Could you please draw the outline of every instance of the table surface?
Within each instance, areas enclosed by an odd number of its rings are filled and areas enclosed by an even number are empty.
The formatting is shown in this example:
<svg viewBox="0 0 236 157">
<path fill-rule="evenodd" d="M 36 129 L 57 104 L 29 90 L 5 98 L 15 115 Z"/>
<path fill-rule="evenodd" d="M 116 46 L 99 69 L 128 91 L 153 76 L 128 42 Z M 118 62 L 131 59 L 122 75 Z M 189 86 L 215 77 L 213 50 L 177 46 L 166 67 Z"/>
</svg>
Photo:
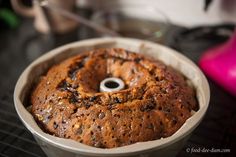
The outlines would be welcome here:
<svg viewBox="0 0 236 157">
<path fill-rule="evenodd" d="M 23 125 L 19 119 L 15 111 L 13 101 L 13 93 L 15 84 L 19 76 L 26 67 L 34 60 L 45 52 L 60 45 L 70 42 L 88 38 L 88 34 L 85 33 L 85 28 L 81 26 L 78 30 L 69 34 L 61 36 L 57 35 L 43 35 L 36 32 L 32 26 L 32 21 L 24 19 L 19 28 L 12 30 L 1 30 L 0 35 L 0 117 L 0 156 L 6 157 L 35 156 L 45 157 L 46 156 L 33 138 L 31 134 Z M 235 147 L 236 149 L 236 98 L 229 94 L 216 84 L 210 80 L 209 80 L 211 92 L 211 96 L 209 108 L 203 120 L 193 133 L 182 150 L 178 154 L 179 157 L 188 156 L 236 156 Z M 178 49 L 195 62 L 197 62 L 202 53 L 207 47 L 212 46 L 212 43 L 207 44 L 205 40 L 204 43 L 195 41 L 195 43 L 190 43 L 191 50 L 186 46 Z M 230 149 L 231 153 L 189 153 L 185 150 L 188 148 L 212 149 Z M 165 43 L 172 47 L 179 47 L 170 41 Z M 175 27 L 173 28 L 172 35 L 182 29 Z"/>
</svg>

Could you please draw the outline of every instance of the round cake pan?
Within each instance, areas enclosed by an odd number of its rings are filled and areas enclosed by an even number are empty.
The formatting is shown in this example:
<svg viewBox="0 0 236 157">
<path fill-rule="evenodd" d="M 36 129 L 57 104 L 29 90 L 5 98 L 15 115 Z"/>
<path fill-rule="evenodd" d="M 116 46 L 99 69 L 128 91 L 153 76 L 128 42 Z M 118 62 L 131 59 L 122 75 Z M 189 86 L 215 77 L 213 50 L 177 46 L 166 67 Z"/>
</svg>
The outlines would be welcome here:
<svg viewBox="0 0 236 157">
<path fill-rule="evenodd" d="M 48 156 L 53 157 L 93 157 L 98 156 L 102 157 L 107 156 L 111 157 L 122 156 L 138 156 L 142 157 L 153 156 L 175 156 L 176 154 L 182 147 L 189 136 L 198 125 L 200 123 L 206 112 L 208 107 L 210 96 L 210 92 L 208 83 L 204 75 L 194 63 L 184 56 L 174 50 L 158 44 L 146 41 L 127 38 L 100 38 L 96 39 L 93 39 L 76 42 L 62 46 L 49 52 L 40 57 L 27 67 L 20 77 L 15 87 L 14 98 L 15 107 L 18 114 L 23 123 L 33 135 L 41 147 Z M 48 134 L 41 130 L 35 121 L 32 115 L 28 112 L 27 107 L 29 100 L 29 96 L 32 88 L 39 78 L 53 65 L 73 55 L 89 50 L 97 49 L 99 48 L 122 48 L 156 58 L 173 67 L 182 73 L 192 84 L 196 90 L 196 96 L 199 103 L 200 109 L 190 117 L 178 131 L 169 137 L 146 142 L 141 142 L 122 147 L 107 149 L 97 148 L 85 145 L 75 141 L 68 139 L 59 138 Z"/>
</svg>

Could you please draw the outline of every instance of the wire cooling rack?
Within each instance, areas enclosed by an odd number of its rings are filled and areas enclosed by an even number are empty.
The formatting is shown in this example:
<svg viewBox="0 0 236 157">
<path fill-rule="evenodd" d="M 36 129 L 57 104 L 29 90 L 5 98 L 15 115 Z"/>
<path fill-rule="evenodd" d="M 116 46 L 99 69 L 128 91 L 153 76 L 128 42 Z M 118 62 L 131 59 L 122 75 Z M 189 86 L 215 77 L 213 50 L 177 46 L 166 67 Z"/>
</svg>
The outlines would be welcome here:
<svg viewBox="0 0 236 157">
<path fill-rule="evenodd" d="M 17 115 L 14 108 L 13 104 L 12 91 L 8 91 L 1 97 L 0 102 L 0 156 L 7 157 L 18 157 L 22 156 L 27 157 L 46 157 L 46 156 L 41 149 L 34 139 L 31 134 L 23 125 Z"/>
</svg>

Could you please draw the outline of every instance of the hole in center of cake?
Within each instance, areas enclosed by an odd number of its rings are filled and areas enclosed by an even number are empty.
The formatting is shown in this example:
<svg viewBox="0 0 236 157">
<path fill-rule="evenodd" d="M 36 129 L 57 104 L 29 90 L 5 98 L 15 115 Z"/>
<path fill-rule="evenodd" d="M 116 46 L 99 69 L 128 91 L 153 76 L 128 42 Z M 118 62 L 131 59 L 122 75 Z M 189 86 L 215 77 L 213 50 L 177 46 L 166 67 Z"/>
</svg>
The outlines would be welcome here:
<svg viewBox="0 0 236 157">
<path fill-rule="evenodd" d="M 124 89 L 124 85 L 125 87 L 123 80 L 122 80 L 119 78 L 113 77 L 109 77 L 111 78 L 107 78 L 103 80 L 100 84 L 100 91 L 103 92 L 111 92 L 118 91 Z"/>
<path fill-rule="evenodd" d="M 120 85 L 116 82 L 114 81 L 109 81 L 105 83 L 105 86 L 108 88 L 116 88 Z"/>
</svg>

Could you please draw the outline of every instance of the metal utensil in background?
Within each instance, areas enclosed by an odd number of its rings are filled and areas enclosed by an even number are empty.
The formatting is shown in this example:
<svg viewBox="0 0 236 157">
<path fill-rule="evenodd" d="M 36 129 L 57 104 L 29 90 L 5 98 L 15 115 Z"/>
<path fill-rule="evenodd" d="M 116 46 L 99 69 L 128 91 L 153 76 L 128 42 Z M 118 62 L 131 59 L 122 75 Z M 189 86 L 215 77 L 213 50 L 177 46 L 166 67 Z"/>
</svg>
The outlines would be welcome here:
<svg viewBox="0 0 236 157">
<path fill-rule="evenodd" d="M 45 8 L 50 9 L 50 10 L 58 12 L 60 15 L 61 13 L 61 15 L 74 20 L 78 22 L 79 23 L 83 24 L 97 31 L 98 32 L 100 32 L 107 35 L 114 36 L 121 36 L 118 33 L 101 25 L 97 24 L 96 23 L 89 20 L 83 17 L 67 11 L 57 6 L 52 4 L 47 0 L 36 0 L 39 1 L 41 6 Z"/>
</svg>

